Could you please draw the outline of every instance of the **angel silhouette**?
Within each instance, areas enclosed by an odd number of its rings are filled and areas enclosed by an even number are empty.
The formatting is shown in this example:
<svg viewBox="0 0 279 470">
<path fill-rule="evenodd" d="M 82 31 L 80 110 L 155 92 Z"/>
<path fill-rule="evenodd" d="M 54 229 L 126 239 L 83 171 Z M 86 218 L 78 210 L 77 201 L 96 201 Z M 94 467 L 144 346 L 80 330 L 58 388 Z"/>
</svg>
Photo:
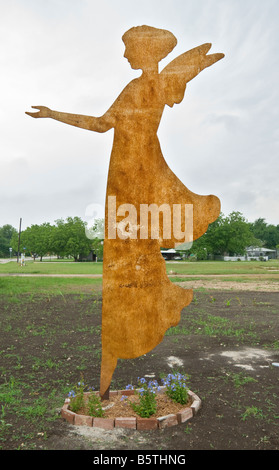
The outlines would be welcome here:
<svg viewBox="0 0 279 470">
<path fill-rule="evenodd" d="M 111 196 L 115 199 L 116 211 L 123 204 L 128 204 L 134 207 L 138 215 L 141 205 L 155 204 L 158 208 L 163 204 L 172 208 L 175 204 L 191 205 L 193 209 L 193 241 L 205 233 L 209 224 L 216 220 L 220 212 L 220 200 L 214 195 L 203 196 L 193 193 L 179 180 L 166 163 L 161 150 L 157 132 L 165 105 L 172 106 L 181 102 L 185 94 L 186 84 L 203 70 L 223 58 L 224 53 L 207 54 L 212 44 L 204 44 L 186 52 L 173 60 L 159 73 L 158 63 L 171 52 L 177 43 L 175 36 L 168 31 L 147 26 L 138 26 L 130 29 L 122 37 L 125 47 L 125 56 L 133 69 L 141 69 L 143 74 L 128 84 L 105 114 L 99 117 L 87 116 L 54 111 L 42 106 L 31 106 L 39 112 L 26 112 L 34 118 L 51 118 L 67 124 L 98 132 L 105 132 L 114 127 L 114 137 L 107 180 L 103 272 L 102 337 L 102 354 L 100 392 L 102 399 L 107 398 L 111 380 L 119 358 L 125 359 L 138 357 L 150 351 L 161 342 L 167 329 L 178 324 L 180 320 L 181 310 L 191 302 L 193 294 L 192 289 L 184 289 L 172 283 L 168 278 L 160 247 L 172 248 L 182 241 L 173 234 L 168 238 L 164 237 L 161 218 L 158 238 L 122 237 L 118 235 L 112 239 L 108 236 L 108 229 L 110 213 L 108 201 Z M 140 226 L 139 215 L 136 227 Z M 182 224 L 185 222 L 182 212 Z M 121 219 L 118 213 L 117 220 Z"/>
</svg>

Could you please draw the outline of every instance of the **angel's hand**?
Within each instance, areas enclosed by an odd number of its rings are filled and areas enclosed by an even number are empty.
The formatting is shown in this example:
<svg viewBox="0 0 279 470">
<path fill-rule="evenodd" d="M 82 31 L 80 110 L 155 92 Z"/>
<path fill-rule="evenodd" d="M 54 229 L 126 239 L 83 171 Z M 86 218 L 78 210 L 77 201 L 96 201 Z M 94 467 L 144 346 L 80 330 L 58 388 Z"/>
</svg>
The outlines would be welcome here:
<svg viewBox="0 0 279 470">
<path fill-rule="evenodd" d="M 37 109 L 40 111 L 38 112 L 27 112 L 25 113 L 34 118 L 44 118 L 51 117 L 51 109 L 47 108 L 49 107 L 41 106 L 31 106 L 32 108 Z"/>
</svg>

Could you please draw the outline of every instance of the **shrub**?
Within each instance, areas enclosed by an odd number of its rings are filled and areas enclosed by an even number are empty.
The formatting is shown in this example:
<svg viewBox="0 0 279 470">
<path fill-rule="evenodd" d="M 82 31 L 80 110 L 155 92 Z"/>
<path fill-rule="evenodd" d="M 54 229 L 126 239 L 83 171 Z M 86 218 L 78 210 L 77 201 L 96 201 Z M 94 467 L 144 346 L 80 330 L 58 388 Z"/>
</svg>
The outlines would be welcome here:
<svg viewBox="0 0 279 470">
<path fill-rule="evenodd" d="M 142 378 L 138 378 L 138 384 L 140 388 L 137 390 L 135 390 L 135 394 L 139 394 L 139 404 L 131 403 L 131 405 L 134 410 L 140 417 L 147 418 L 156 413 L 157 408 L 156 397 L 156 392 L 160 389 L 156 380 L 150 381 L 147 384 L 146 379 Z"/>
<path fill-rule="evenodd" d="M 189 398 L 188 395 L 188 390 L 189 390 L 186 384 L 186 379 L 187 381 L 188 377 L 179 373 L 175 373 L 177 374 L 168 374 L 168 376 L 167 377 L 162 379 L 163 384 L 166 386 L 166 393 L 172 400 L 181 404 L 185 404 L 187 403 Z"/>
<path fill-rule="evenodd" d="M 75 413 L 79 411 L 84 405 L 84 384 L 83 382 L 79 382 L 78 384 L 74 389 L 70 391 L 68 395 L 70 398 L 70 409 Z"/>
<path fill-rule="evenodd" d="M 89 415 L 95 417 L 104 417 L 104 411 L 102 408 L 101 400 L 99 396 L 93 393 L 87 394 L 87 401 L 85 401 L 85 386 L 83 382 L 79 382 L 75 388 L 69 392 L 70 402 L 70 410 L 76 413 L 82 409 L 86 407 L 86 409 Z M 93 390 L 93 388 L 90 389 Z"/>
</svg>

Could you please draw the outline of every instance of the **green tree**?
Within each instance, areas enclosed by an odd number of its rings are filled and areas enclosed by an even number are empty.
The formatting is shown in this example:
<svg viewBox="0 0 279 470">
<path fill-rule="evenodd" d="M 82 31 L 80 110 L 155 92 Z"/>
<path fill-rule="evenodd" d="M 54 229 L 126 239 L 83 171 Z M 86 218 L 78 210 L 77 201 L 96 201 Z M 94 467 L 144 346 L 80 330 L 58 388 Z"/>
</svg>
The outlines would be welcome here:
<svg viewBox="0 0 279 470">
<path fill-rule="evenodd" d="M 76 262 L 81 255 L 87 256 L 90 253 L 92 244 L 90 239 L 86 235 L 86 223 L 78 217 L 68 217 L 65 222 L 63 219 L 55 220 L 56 226 L 53 232 L 52 239 L 52 246 L 53 252 L 62 257 L 67 256 L 72 256 Z"/>
<path fill-rule="evenodd" d="M 55 221 L 54 231 L 53 229 L 51 244 L 53 252 L 59 257 L 63 257 L 66 256 L 66 252 L 67 234 L 65 227 L 65 222 L 63 219 L 59 219 Z"/>
<path fill-rule="evenodd" d="M 226 217 L 221 213 L 217 220 L 210 224 L 205 234 L 199 239 L 194 242 L 191 251 L 192 253 L 196 253 L 198 259 L 204 259 L 206 253 L 216 255 L 235 255 L 233 254 L 241 255 L 245 253 L 245 250 L 255 239 L 250 229 L 249 224 L 241 213 L 234 211 Z"/>
<path fill-rule="evenodd" d="M 266 248 L 275 249 L 277 245 L 279 242 L 279 228 L 273 225 L 268 225 L 265 234 L 265 246 Z"/>
<path fill-rule="evenodd" d="M 189 249 L 188 254 L 194 254 L 197 260 L 206 260 L 210 252 L 208 251 L 209 249 L 206 236 L 205 234 L 198 239 L 194 241 L 192 246 L 190 250 Z"/>
<path fill-rule="evenodd" d="M 25 249 L 27 253 L 29 253 L 35 258 L 36 255 L 40 257 L 41 262 L 43 257 L 47 254 L 52 253 L 52 236 L 54 228 L 50 223 L 44 223 L 40 225 L 32 225 L 22 232 L 21 237 L 21 251 Z"/>
<path fill-rule="evenodd" d="M 17 230 L 12 226 L 8 224 L 4 225 L 4 226 L 0 227 L 0 257 L 6 258 L 5 257 L 10 257 L 10 253 L 9 248 L 12 247 L 11 242 L 12 238 L 17 235 Z"/>
<path fill-rule="evenodd" d="M 91 246 L 92 250 L 95 254 L 97 257 L 97 259 L 103 259 L 103 251 L 104 229 L 104 219 L 96 219 L 93 226 L 89 228 L 90 227 L 86 227 L 86 233 L 87 237 L 91 240 Z"/>
<path fill-rule="evenodd" d="M 266 223 L 264 218 L 258 218 L 252 223 L 250 225 L 251 230 L 255 237 L 255 238 L 260 240 L 263 242 L 264 242 L 266 229 L 267 227 L 267 223 Z"/>
<path fill-rule="evenodd" d="M 252 244 L 254 237 L 250 229 L 248 222 L 240 212 L 234 211 L 225 217 L 221 215 L 215 226 L 212 223 L 207 233 L 207 241 L 209 248 L 214 254 L 243 255 L 247 247 Z"/>
<path fill-rule="evenodd" d="M 279 225 L 275 226 L 267 223 L 264 218 L 258 218 L 256 221 L 250 224 L 250 228 L 256 239 L 261 240 L 262 244 L 261 246 L 272 249 L 275 249 L 277 244 L 279 243 Z"/>
<path fill-rule="evenodd" d="M 13 236 L 17 235 L 17 231 L 16 230 L 12 225 L 7 224 L 2 226 L 4 227 L 0 227 L 0 257 L 2 258 L 6 258 L 10 256 L 10 252 L 9 248 L 12 247 L 11 242 Z"/>
<path fill-rule="evenodd" d="M 12 248 L 14 250 L 12 251 L 17 253 L 18 249 L 18 233 L 19 232 L 15 231 L 12 236 L 10 241 L 10 245 Z M 21 252 L 22 242 L 21 240 L 20 246 L 20 250 Z"/>
</svg>

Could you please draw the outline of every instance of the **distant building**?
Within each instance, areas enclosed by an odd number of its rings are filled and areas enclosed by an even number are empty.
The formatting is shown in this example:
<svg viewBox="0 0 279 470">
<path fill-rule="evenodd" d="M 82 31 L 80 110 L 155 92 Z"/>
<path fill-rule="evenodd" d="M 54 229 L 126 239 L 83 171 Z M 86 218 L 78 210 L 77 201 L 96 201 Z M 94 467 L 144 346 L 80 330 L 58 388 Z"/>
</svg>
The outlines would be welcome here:
<svg viewBox="0 0 279 470">
<path fill-rule="evenodd" d="M 161 250 L 161 253 L 164 259 L 167 260 L 181 260 L 182 258 L 179 252 L 178 252 L 174 249 L 171 249 L 167 250 Z"/>
<path fill-rule="evenodd" d="M 246 247 L 246 251 L 245 255 L 243 255 L 225 256 L 223 257 L 224 261 L 248 261 L 252 260 L 263 261 L 267 261 L 271 259 L 276 259 L 277 255 L 277 250 L 274 250 L 262 247 L 255 247 L 251 246 L 247 248 Z"/>
<path fill-rule="evenodd" d="M 97 259 L 96 255 L 93 251 L 89 251 L 91 252 L 87 255 L 86 256 L 82 254 L 79 255 L 78 261 L 82 262 L 93 261 L 97 261 Z"/>
<path fill-rule="evenodd" d="M 255 247 L 251 246 L 246 249 L 247 259 L 255 259 L 255 258 L 259 260 L 263 258 L 266 260 L 272 259 L 276 259 L 277 255 L 277 250 L 274 250 L 262 247 Z"/>
</svg>

